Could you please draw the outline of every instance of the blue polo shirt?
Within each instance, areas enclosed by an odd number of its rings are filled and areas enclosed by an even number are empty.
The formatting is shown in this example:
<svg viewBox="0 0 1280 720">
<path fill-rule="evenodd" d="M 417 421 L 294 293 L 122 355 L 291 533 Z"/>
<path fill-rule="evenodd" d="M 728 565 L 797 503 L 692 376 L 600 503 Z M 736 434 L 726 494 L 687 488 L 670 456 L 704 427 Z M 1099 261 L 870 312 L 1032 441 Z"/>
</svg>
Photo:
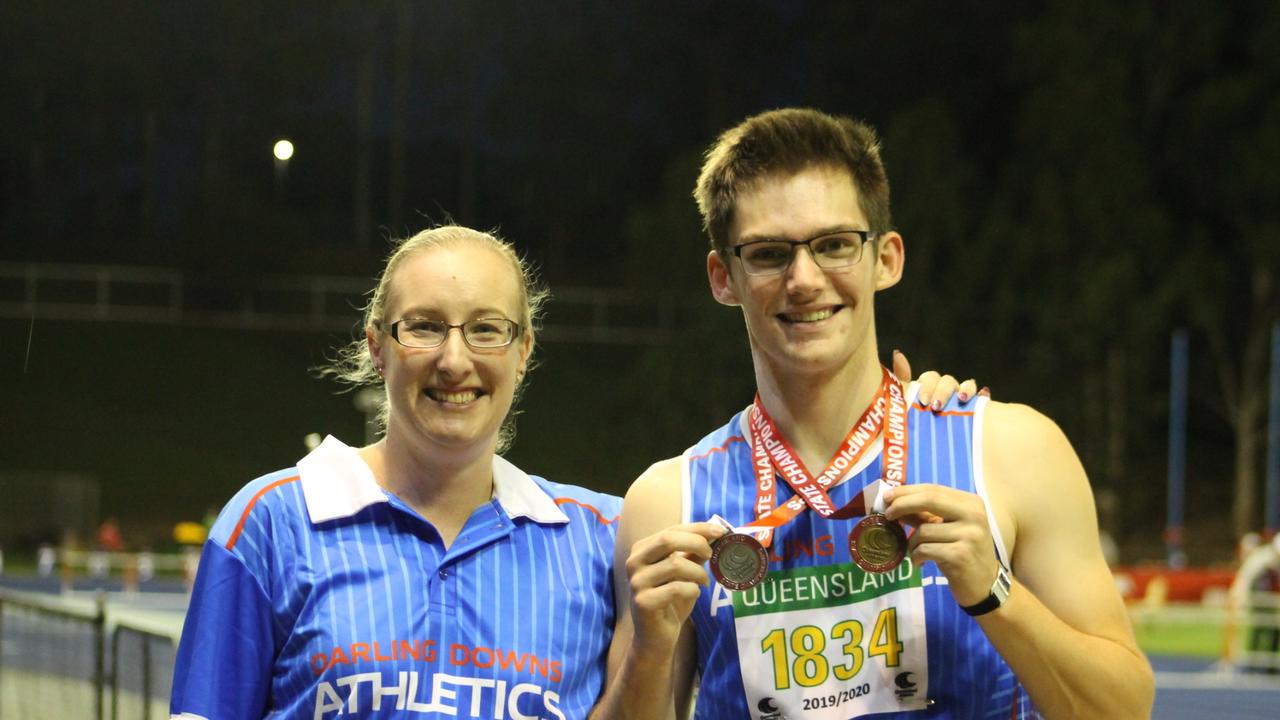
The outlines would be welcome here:
<svg viewBox="0 0 1280 720">
<path fill-rule="evenodd" d="M 601 691 L 614 619 L 611 571 L 619 498 L 527 475 L 500 456 L 493 459 L 494 498 L 476 509 L 447 550 L 433 526 L 401 500 L 383 490 L 356 451 L 330 436 L 294 468 L 260 477 L 243 488 L 221 513 L 206 543 L 178 651 L 170 708 L 175 717 L 237 720 L 243 718 L 488 718 L 508 720 L 585 718 Z"/>
</svg>

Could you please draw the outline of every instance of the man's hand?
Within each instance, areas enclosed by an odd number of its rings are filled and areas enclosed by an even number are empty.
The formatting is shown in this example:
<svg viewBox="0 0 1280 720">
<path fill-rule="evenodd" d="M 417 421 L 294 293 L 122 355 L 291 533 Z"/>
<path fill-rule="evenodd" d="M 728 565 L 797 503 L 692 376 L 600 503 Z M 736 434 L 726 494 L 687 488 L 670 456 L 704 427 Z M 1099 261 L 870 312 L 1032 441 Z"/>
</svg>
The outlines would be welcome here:
<svg viewBox="0 0 1280 720">
<path fill-rule="evenodd" d="M 667 653 L 676 643 L 682 627 L 692 610 L 702 587 L 708 585 L 709 579 L 704 565 L 711 556 L 711 542 L 727 531 L 716 523 L 701 522 L 673 526 L 638 540 L 632 547 L 626 566 L 630 584 L 636 645 L 640 648 Z"/>
<path fill-rule="evenodd" d="M 913 483 L 899 486 L 886 492 L 886 517 L 892 520 L 901 520 L 915 527 L 907 545 L 912 561 L 918 566 L 932 559 L 947 578 L 950 589 L 958 604 L 966 606 L 978 603 L 986 598 L 996 577 L 998 562 L 984 504 L 979 495 L 938 485 Z"/>
</svg>

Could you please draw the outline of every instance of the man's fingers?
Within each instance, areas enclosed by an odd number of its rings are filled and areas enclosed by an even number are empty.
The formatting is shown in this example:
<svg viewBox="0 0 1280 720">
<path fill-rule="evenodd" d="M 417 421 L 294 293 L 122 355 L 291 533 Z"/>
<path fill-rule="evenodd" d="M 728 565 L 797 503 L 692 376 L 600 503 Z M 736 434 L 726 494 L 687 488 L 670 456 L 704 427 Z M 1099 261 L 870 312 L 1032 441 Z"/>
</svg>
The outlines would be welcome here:
<svg viewBox="0 0 1280 720">
<path fill-rule="evenodd" d="M 913 551 L 922 544 L 942 544 L 966 542 L 980 544 L 986 541 L 987 534 L 984 527 L 972 523 L 950 522 L 928 523 L 916 527 L 909 540 L 909 549 Z"/>
<path fill-rule="evenodd" d="M 945 522 L 944 518 L 929 512 L 922 512 L 920 513 L 910 514 L 895 518 L 899 521 L 913 528 L 928 524 Z"/>
<path fill-rule="evenodd" d="M 691 605 L 695 602 L 701 591 L 698 585 L 687 582 L 675 582 L 644 589 L 633 596 L 633 601 L 638 608 L 649 611 L 659 610 L 680 604 Z"/>
<path fill-rule="evenodd" d="M 637 591 L 674 582 L 688 582 L 705 585 L 708 581 L 702 565 L 711 557 L 710 541 L 727 532 L 721 525 L 705 522 L 686 524 L 670 527 L 637 541 L 632 547 L 626 562 L 626 568 L 632 587 Z"/>
<path fill-rule="evenodd" d="M 992 579 L 997 561 L 993 543 L 984 523 L 970 522 L 950 522 L 922 526 L 914 532 L 909 540 L 908 551 L 913 561 L 918 565 L 932 560 L 948 579 L 953 594 L 962 605 L 972 604 L 984 597 Z"/>
<path fill-rule="evenodd" d="M 629 560 L 628 570 L 632 587 L 638 592 L 644 589 L 659 587 L 674 583 L 691 583 L 704 586 L 710 582 L 702 562 L 680 553 L 674 553 L 654 563 L 633 565 Z"/>
<path fill-rule="evenodd" d="M 683 553 L 702 562 L 710 558 L 710 542 L 724 533 L 725 529 L 717 524 L 704 522 L 673 526 L 637 541 L 632 547 L 628 563 L 653 564 L 674 553 Z"/>
<path fill-rule="evenodd" d="M 894 488 L 886 494 L 886 517 L 896 520 L 913 516 L 924 517 L 932 516 L 947 521 L 951 521 L 968 518 L 985 518 L 985 507 L 978 496 L 965 492 L 930 484 L 909 484 Z"/>
<path fill-rule="evenodd" d="M 693 533 L 701 536 L 709 542 L 718 538 L 729 531 L 723 526 L 717 523 L 709 522 L 695 522 L 674 526 L 672 529 Z"/>
</svg>

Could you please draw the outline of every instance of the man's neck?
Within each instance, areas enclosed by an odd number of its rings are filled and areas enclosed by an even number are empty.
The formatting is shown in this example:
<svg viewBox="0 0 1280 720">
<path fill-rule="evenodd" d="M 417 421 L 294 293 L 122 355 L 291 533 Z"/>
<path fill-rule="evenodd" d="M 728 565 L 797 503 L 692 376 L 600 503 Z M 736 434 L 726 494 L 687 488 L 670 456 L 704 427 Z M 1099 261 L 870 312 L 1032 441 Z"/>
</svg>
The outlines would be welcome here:
<svg viewBox="0 0 1280 720">
<path fill-rule="evenodd" d="M 864 358 L 850 362 L 833 373 L 802 375 L 777 371 L 756 360 L 757 385 L 762 403 L 782 435 L 799 455 L 808 470 L 813 474 L 820 473 L 844 440 L 852 426 L 875 399 L 884 377 L 873 347 Z"/>
<path fill-rule="evenodd" d="M 456 451 L 449 449 L 423 447 L 405 440 L 389 427 L 387 436 L 377 443 L 361 449 L 360 453 L 372 470 L 380 485 L 397 496 L 435 526 L 446 546 L 450 545 L 475 508 L 489 501 L 493 493 L 492 452 Z"/>
</svg>

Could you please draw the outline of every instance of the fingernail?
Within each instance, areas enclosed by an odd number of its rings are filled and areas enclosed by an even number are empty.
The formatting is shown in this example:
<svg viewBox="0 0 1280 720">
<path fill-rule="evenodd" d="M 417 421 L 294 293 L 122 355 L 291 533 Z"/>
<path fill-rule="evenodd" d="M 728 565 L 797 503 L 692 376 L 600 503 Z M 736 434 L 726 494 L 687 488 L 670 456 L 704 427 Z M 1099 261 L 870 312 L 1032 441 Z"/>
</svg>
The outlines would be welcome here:
<svg viewBox="0 0 1280 720">
<path fill-rule="evenodd" d="M 958 398 L 961 403 L 966 403 L 970 398 L 969 393 L 962 391 L 958 393 Z"/>
<path fill-rule="evenodd" d="M 979 390 L 978 392 L 978 396 L 991 397 L 991 392 L 989 386 L 985 386 Z"/>
<path fill-rule="evenodd" d="M 927 407 L 929 403 L 929 399 L 926 393 L 921 392 L 918 397 L 917 402 L 921 405 Z"/>
<path fill-rule="evenodd" d="M 892 355 L 895 357 L 901 355 L 901 351 L 895 348 L 892 351 Z"/>
<path fill-rule="evenodd" d="M 935 400 L 931 405 L 931 409 L 935 412 L 937 412 L 941 410 L 943 406 L 941 400 Z"/>
</svg>

